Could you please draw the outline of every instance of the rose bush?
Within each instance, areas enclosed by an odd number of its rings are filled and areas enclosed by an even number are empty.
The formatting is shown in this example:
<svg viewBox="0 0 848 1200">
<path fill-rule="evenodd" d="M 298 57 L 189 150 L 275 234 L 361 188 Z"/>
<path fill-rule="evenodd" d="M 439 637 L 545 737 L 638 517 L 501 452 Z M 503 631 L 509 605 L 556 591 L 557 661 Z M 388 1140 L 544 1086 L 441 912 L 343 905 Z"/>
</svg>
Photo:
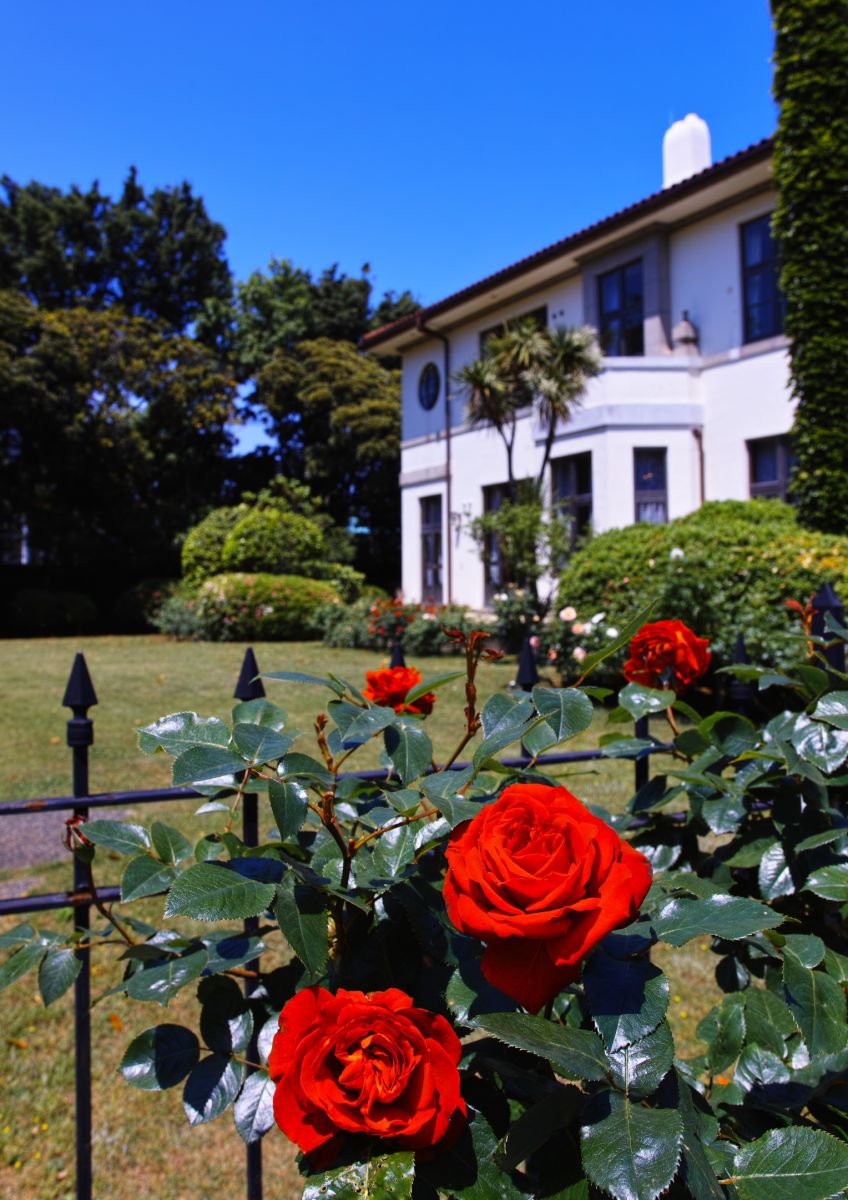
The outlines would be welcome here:
<svg viewBox="0 0 848 1200">
<path fill-rule="evenodd" d="M 651 884 L 650 862 L 564 788 L 518 783 L 505 789 L 497 800 L 455 831 L 446 849 L 447 866 L 444 894 L 448 916 L 457 929 L 487 943 L 481 962 L 483 974 L 493 985 L 534 1013 L 580 976 L 580 962 L 606 934 L 634 920 Z"/>
<path fill-rule="evenodd" d="M 45 1004 L 65 995 L 87 957 L 119 951 L 122 976 L 115 990 L 153 1010 L 189 989 L 198 1005 L 184 1024 L 154 1019 L 127 1047 L 120 1069 L 131 1086 L 155 1092 L 180 1086 L 189 1123 L 206 1124 L 230 1109 L 244 1141 L 254 1142 L 278 1124 L 302 1150 L 303 1200 L 585 1200 L 606 1192 L 618 1200 L 775 1200 L 828 1200 L 848 1180 L 848 933 L 848 774 L 848 678 L 822 660 L 824 640 L 804 630 L 813 658 L 783 673 L 753 665 L 735 669 L 739 684 L 780 689 L 788 708 L 760 729 L 740 711 L 700 717 L 660 671 L 660 689 L 633 680 L 620 689 L 598 757 L 632 758 L 654 750 L 650 774 L 621 813 L 587 806 L 565 790 L 545 752 L 588 730 L 608 693 L 584 681 L 604 660 L 646 637 L 643 613 L 584 654 L 580 686 L 495 694 L 478 705 L 477 670 L 491 656 L 485 632 L 445 631 L 464 661 L 464 708 L 451 753 L 437 752 L 408 689 L 401 703 L 377 703 L 347 680 L 281 671 L 266 676 L 269 686 L 319 688 L 311 743 L 290 728 L 285 710 L 263 695 L 240 701 L 227 720 L 175 712 L 139 731 L 142 751 L 172 755 L 174 786 L 191 785 L 204 830 L 191 838 L 164 823 L 72 818 L 66 835 L 97 920 L 72 932 L 21 925 L 0 935 L 10 955 L 0 967 L 0 988 L 36 972 Z M 661 945 L 664 959 L 691 942 L 711 952 L 724 998 L 697 1028 L 704 1052 L 682 1059 L 669 1022 L 670 981 L 650 956 Z M 105 856 L 109 874 L 123 857 L 119 899 L 110 905 L 97 890 Z M 350 775 L 350 757 L 377 742 L 381 769 Z M 420 696 L 433 696 L 457 671 L 417 683 Z M 499 756 L 520 744 L 526 752 L 512 769 Z M 826 639 L 848 641 L 848 631 L 829 620 Z"/>
<path fill-rule="evenodd" d="M 460 1093 L 459 1063 L 462 1049 L 458 1037 L 445 1018 L 415 1006 L 411 998 L 397 988 L 368 994 L 340 989 L 334 994 L 318 986 L 301 991 L 284 1006 L 269 1059 L 269 1074 L 275 1085 L 274 1116 L 282 1131 L 307 1154 L 315 1167 L 334 1161 L 349 1134 L 371 1135 L 392 1149 L 433 1150 L 452 1129 L 456 1136 L 464 1123 L 466 1107 Z"/>
</svg>

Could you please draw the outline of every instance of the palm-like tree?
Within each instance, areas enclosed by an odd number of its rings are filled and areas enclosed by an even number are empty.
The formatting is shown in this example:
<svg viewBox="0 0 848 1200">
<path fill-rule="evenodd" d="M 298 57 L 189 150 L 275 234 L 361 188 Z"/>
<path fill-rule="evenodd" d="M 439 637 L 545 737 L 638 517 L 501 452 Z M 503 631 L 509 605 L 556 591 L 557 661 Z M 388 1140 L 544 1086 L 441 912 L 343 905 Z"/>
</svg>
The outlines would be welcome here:
<svg viewBox="0 0 848 1200">
<path fill-rule="evenodd" d="M 531 369 L 532 377 L 530 381 L 535 400 L 537 414 L 546 431 L 543 455 L 536 484 L 541 490 L 559 423 L 567 421 L 573 411 L 579 404 L 590 381 L 599 375 L 602 369 L 602 355 L 595 330 L 589 326 L 556 328 L 545 332 L 545 343 L 543 352 L 535 358 Z"/>
</svg>

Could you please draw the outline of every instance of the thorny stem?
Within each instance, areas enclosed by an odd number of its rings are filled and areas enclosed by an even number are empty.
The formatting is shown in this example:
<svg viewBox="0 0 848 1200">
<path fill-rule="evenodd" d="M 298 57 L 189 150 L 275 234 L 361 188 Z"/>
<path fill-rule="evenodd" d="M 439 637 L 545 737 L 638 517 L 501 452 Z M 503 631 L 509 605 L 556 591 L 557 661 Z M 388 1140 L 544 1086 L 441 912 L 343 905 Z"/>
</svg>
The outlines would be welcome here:
<svg viewBox="0 0 848 1200">
<path fill-rule="evenodd" d="M 384 826 L 369 833 L 357 841 L 352 843 L 353 853 L 355 854 L 360 848 L 373 839 L 395 829 L 400 828 L 432 815 L 432 813 L 427 811 L 423 811 L 401 819 L 390 825 Z"/>
<path fill-rule="evenodd" d="M 665 711 L 665 714 L 670 727 L 675 737 L 680 736 L 680 730 L 673 713 L 673 709 L 670 705 Z"/>
</svg>

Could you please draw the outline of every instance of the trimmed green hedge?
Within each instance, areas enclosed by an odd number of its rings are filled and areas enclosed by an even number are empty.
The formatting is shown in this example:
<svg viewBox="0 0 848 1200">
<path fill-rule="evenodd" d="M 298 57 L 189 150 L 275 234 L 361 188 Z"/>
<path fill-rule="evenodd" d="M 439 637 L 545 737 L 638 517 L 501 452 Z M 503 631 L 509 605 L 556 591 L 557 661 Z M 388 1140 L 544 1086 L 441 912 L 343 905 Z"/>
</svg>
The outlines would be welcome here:
<svg viewBox="0 0 848 1200">
<path fill-rule="evenodd" d="M 202 584 L 191 603 L 200 637 L 206 640 L 222 641 L 265 640 L 294 640 L 319 636 L 315 620 L 316 608 L 338 599 L 338 594 L 331 584 L 295 576 L 283 575 L 230 573 L 216 576 Z"/>
<path fill-rule="evenodd" d="M 710 639 L 716 665 L 731 662 L 738 633 L 743 633 L 751 660 L 764 664 L 785 665 L 798 650 L 799 621 L 785 608 L 785 599 L 805 600 L 827 580 L 848 600 L 848 538 L 801 529 L 791 507 L 775 500 L 709 502 L 694 513 L 664 525 L 636 525 L 598 535 L 573 555 L 559 581 L 557 609 L 549 632 L 563 673 L 573 676 L 581 650 L 592 650 L 648 603 L 656 599 L 655 618 L 684 620 L 695 632 Z M 610 661 L 610 670 L 619 671 L 623 656 Z M 577 615 L 560 616 L 572 607 Z"/>
<path fill-rule="evenodd" d="M 300 575 L 306 562 L 321 557 L 324 551 L 324 538 L 321 528 L 308 517 L 271 507 L 250 510 L 232 527 L 225 539 L 221 552 L 221 561 L 224 572 L 262 571 Z"/>
<path fill-rule="evenodd" d="M 250 510 L 245 503 L 234 506 L 217 508 L 189 530 L 182 547 L 182 563 L 183 581 L 189 587 L 197 587 L 206 579 L 223 571 L 223 546 L 229 534 Z"/>
</svg>

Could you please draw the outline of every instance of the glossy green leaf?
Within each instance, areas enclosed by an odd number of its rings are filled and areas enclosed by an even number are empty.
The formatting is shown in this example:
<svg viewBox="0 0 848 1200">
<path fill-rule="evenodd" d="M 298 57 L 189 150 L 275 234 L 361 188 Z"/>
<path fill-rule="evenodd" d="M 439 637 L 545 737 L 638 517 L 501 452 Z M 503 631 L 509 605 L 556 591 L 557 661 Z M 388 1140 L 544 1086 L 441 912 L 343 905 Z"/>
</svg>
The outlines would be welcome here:
<svg viewBox="0 0 848 1200">
<path fill-rule="evenodd" d="M 384 738 L 386 751 L 402 783 L 407 784 L 417 779 L 426 773 L 433 759 L 433 748 L 429 737 L 419 723 L 408 720 L 385 729 Z"/>
<path fill-rule="evenodd" d="M 545 723 L 553 733 L 555 740 L 554 745 L 573 737 L 589 728 L 593 720 L 594 712 L 591 700 L 584 692 L 574 688 L 562 688 L 556 689 L 537 686 L 532 689 L 532 696 L 537 712 L 544 717 Z"/>
<path fill-rule="evenodd" d="M 674 1042 L 669 1024 L 665 1019 L 654 1031 L 643 1038 L 622 1046 L 608 1055 L 613 1082 L 630 1096 L 645 1096 L 655 1091 L 672 1066 L 674 1055 Z"/>
<path fill-rule="evenodd" d="M 211 972 L 219 972 L 244 965 L 263 953 L 266 948 L 261 938 L 254 935 L 249 936 L 242 930 L 235 929 L 229 930 L 217 930 L 211 934 L 204 934 L 201 940 L 208 950 L 209 956 L 207 968 Z"/>
<path fill-rule="evenodd" d="M 287 715 L 281 708 L 266 698 L 262 697 L 242 702 L 233 707 L 232 715 L 234 723 L 250 723 L 267 727 L 280 732 L 285 726 Z"/>
<path fill-rule="evenodd" d="M 410 689 L 405 699 L 407 705 L 411 704 L 420 697 L 434 691 L 458 679 L 464 679 L 466 675 L 465 671 L 453 671 L 435 676 L 424 680 Z"/>
<path fill-rule="evenodd" d="M 119 1068 L 126 1081 L 132 1086 L 141 1090 L 158 1091 L 170 1088 L 181 1082 L 198 1063 L 200 1054 L 199 1042 L 194 1033 L 185 1027 L 172 1024 L 163 1024 L 145 1031 L 133 1040 L 125 1052 Z"/>
<path fill-rule="evenodd" d="M 528 697 L 518 700 L 497 692 L 486 703 L 482 712 L 483 739 L 474 753 L 473 760 L 475 767 L 481 766 L 488 757 L 497 753 L 520 739 L 523 734 L 528 728 L 534 717 L 534 705 Z"/>
<path fill-rule="evenodd" d="M 366 1162 L 357 1162 L 309 1176 L 304 1189 L 302 1200 L 411 1200 L 414 1177 L 414 1156 L 411 1151 L 396 1154 L 375 1156 Z"/>
<path fill-rule="evenodd" d="M 846 997 L 839 983 L 823 971 L 808 969 L 791 951 L 785 950 L 783 976 L 787 1001 L 806 1041 L 811 1057 L 841 1051 L 848 1043 L 848 1028 L 846 1024 Z"/>
<path fill-rule="evenodd" d="M 243 1064 L 214 1053 L 204 1059 L 191 1071 L 183 1091 L 183 1105 L 190 1125 L 194 1126 L 212 1121 L 222 1114 L 235 1099 L 241 1086 L 244 1074 Z"/>
<path fill-rule="evenodd" d="M 682 1175 L 684 1183 L 694 1200 L 726 1200 L 726 1194 L 719 1183 L 706 1152 L 702 1135 L 704 1119 L 696 1107 L 696 1094 L 678 1070 L 677 1078 L 679 1101 L 678 1108 L 683 1124 L 682 1153 Z M 698 1097 L 697 1104 L 704 1103 Z"/>
<path fill-rule="evenodd" d="M 218 975 L 203 978 L 197 993 L 202 1005 L 200 1020 L 200 1032 L 206 1047 L 220 1055 L 244 1054 L 249 1044 L 254 1025 L 253 1015 L 247 1001 L 233 979 Z"/>
<path fill-rule="evenodd" d="M 161 959 L 144 962 L 143 967 L 129 978 L 124 985 L 128 995 L 134 999 L 146 1002 L 154 1002 L 166 1006 L 177 991 L 199 977 L 207 963 L 208 955 L 205 947 L 182 955 L 168 955 Z"/>
<path fill-rule="evenodd" d="M 831 774 L 843 763 L 848 755 L 848 730 L 837 729 L 807 718 L 804 714 L 799 714 L 790 741 L 802 759 L 813 764 L 826 774 Z"/>
<path fill-rule="evenodd" d="M 739 993 L 733 993 L 700 1023 L 697 1030 L 698 1036 L 707 1043 L 706 1061 L 710 1069 L 714 1074 L 727 1069 L 737 1060 L 742 1048 L 746 1032 L 745 1010 L 743 998 Z"/>
<path fill-rule="evenodd" d="M 242 755 L 256 765 L 277 761 L 289 751 L 295 739 L 293 735 L 280 732 L 270 726 L 242 722 L 235 725 L 233 729 L 233 744 Z"/>
<path fill-rule="evenodd" d="M 286 755 L 278 767 L 279 775 L 288 778 L 300 776 L 316 781 L 322 787 L 329 787 L 333 785 L 333 777 L 323 764 L 310 756 L 297 752 L 293 752 Z"/>
<path fill-rule="evenodd" d="M 281 840 L 289 841 L 299 832 L 305 820 L 308 809 L 308 795 L 303 786 L 293 780 L 288 779 L 283 781 L 271 780 L 268 785 L 268 795 L 272 812 Z"/>
<path fill-rule="evenodd" d="M 151 754 L 160 749 L 176 757 L 189 748 L 204 744 L 226 747 L 230 738 L 230 732 L 225 722 L 216 717 L 203 718 L 194 712 L 180 712 L 166 716 L 139 730 L 139 747 L 145 754 Z"/>
<path fill-rule="evenodd" d="M 786 934 L 783 945 L 785 950 L 789 950 L 799 959 L 803 966 L 810 968 L 816 967 L 823 961 L 825 954 L 825 945 L 821 938 L 816 935 L 808 934 Z"/>
<path fill-rule="evenodd" d="M 599 949 L 592 956 L 584 968 L 583 981 L 593 1021 L 610 1053 L 649 1035 L 665 1017 L 669 1001 L 669 983 L 665 975 L 645 958 L 616 959 Z"/>
<path fill-rule="evenodd" d="M 758 869 L 758 877 L 760 892 L 763 898 L 769 901 L 795 893 L 795 884 L 783 845 L 777 842 L 766 851 L 760 861 Z"/>
<path fill-rule="evenodd" d="M 823 898 L 843 903 L 848 902 L 848 864 L 841 863 L 820 868 L 812 873 L 807 879 L 804 890 L 809 891 Z"/>
<path fill-rule="evenodd" d="M 637 683 L 628 683 L 619 693 L 618 700 L 620 705 L 635 719 L 664 711 L 673 705 L 676 699 L 674 691 L 668 690 L 653 689 Z"/>
<path fill-rule="evenodd" d="M 158 821 L 154 821 L 151 826 L 151 837 L 155 853 L 164 863 L 175 864 L 193 855 L 193 848 L 188 839 L 177 829 Z"/>
<path fill-rule="evenodd" d="M 296 682 L 328 687 L 338 695 L 344 694 L 344 687 L 339 682 L 329 678 L 315 676 L 307 673 L 282 671 L 280 672 L 261 672 L 261 678 L 290 682 Z"/>
<path fill-rule="evenodd" d="M 84 835 L 96 845 L 125 855 L 147 850 L 150 846 L 150 836 L 144 826 L 111 820 L 94 820 L 85 822 Z"/>
<path fill-rule="evenodd" d="M 434 802 L 451 830 L 464 821 L 472 819 L 482 811 L 483 806 L 475 801 L 470 800 L 465 797 L 456 795 L 445 795 Z"/>
<path fill-rule="evenodd" d="M 821 697 L 812 715 L 815 720 L 823 721 L 841 730 L 848 730 L 848 691 L 835 691 Z"/>
<path fill-rule="evenodd" d="M 668 1186 L 676 1173 L 681 1149 L 683 1126 L 680 1114 L 672 1109 L 646 1108 L 617 1093 L 609 1093 L 597 1102 L 598 1115 L 605 1100 L 607 1112 L 598 1119 L 581 1127 L 581 1147 L 584 1168 L 591 1182 L 611 1195 L 616 1200 L 655 1200 Z"/>
<path fill-rule="evenodd" d="M 392 708 L 375 706 L 361 712 L 348 726 L 342 738 L 342 746 L 346 749 L 355 748 L 365 743 L 377 734 L 396 722 L 397 717 Z"/>
<path fill-rule="evenodd" d="M 243 776 L 247 765 L 243 759 L 225 747 L 216 746 L 196 746 L 184 751 L 175 760 L 172 767 L 172 776 L 174 785 L 199 784 L 228 786 L 232 775 Z"/>
<path fill-rule="evenodd" d="M 258 1141 L 274 1124 L 274 1115 L 273 1104 L 276 1085 L 265 1071 L 258 1071 L 248 1075 L 234 1106 L 234 1116 L 236 1128 L 239 1134 L 246 1143 Z"/>
<path fill-rule="evenodd" d="M 319 976 L 326 966 L 328 954 L 328 934 L 326 902 L 321 893 L 298 883 L 294 874 L 290 873 L 279 886 L 274 911 L 283 934 L 311 977 Z"/>
<path fill-rule="evenodd" d="M 416 826 L 410 824 L 391 828 L 374 841 L 373 862 L 372 874 L 375 878 L 396 879 L 413 859 L 415 854 L 415 846 Z"/>
<path fill-rule="evenodd" d="M 165 892 L 178 877 L 178 872 L 174 867 L 163 864 L 146 853 L 129 861 L 124 871 L 121 882 L 121 902 L 130 902 L 148 896 Z"/>
<path fill-rule="evenodd" d="M 38 941 L 24 945 L 14 953 L 0 965 L 0 990 L 8 987 L 27 972 L 39 965 L 46 952 L 46 947 Z"/>
<path fill-rule="evenodd" d="M 508 1045 L 539 1055 L 551 1063 L 557 1073 L 574 1080 L 601 1080 L 606 1078 L 610 1068 L 600 1040 L 593 1031 L 574 1029 L 540 1017 L 514 1013 L 490 1013 L 477 1017 L 474 1023 Z"/>
<path fill-rule="evenodd" d="M 45 1005 L 51 1004 L 65 993 L 72 985 L 82 969 L 82 961 L 71 948 L 49 950 L 42 960 L 39 969 L 39 988 Z"/>
<path fill-rule="evenodd" d="M 22 923 L 0 935 L 0 949 L 19 946 L 23 945 L 33 940 L 36 936 L 36 932 L 33 926 L 28 923 Z"/>
<path fill-rule="evenodd" d="M 169 892 L 165 916 L 185 915 L 198 920 L 216 921 L 258 916 L 269 908 L 275 896 L 275 885 L 250 880 L 223 866 L 208 862 L 203 862 L 192 866 L 180 874 Z"/>
<path fill-rule="evenodd" d="M 848 1183 L 848 1144 L 823 1131 L 802 1127 L 793 1127 L 773 1130 L 741 1149 L 736 1156 L 733 1173 L 733 1181 L 741 1200 L 826 1200 L 843 1192 Z"/>
<path fill-rule="evenodd" d="M 651 923 L 660 939 L 678 948 L 694 938 L 709 935 L 719 936 L 727 940 L 738 940 L 765 929 L 777 927 L 784 920 L 780 914 L 761 904 L 747 898 L 719 894 L 703 899 L 673 898 L 663 903 Z"/>
<path fill-rule="evenodd" d="M 762 1047 L 771 1051 L 782 1058 L 785 1050 L 785 1040 L 795 1031 L 795 1023 L 790 1010 L 781 998 L 774 993 L 759 987 L 750 987 L 744 992 L 746 1032 L 748 1042 Z"/>
</svg>

